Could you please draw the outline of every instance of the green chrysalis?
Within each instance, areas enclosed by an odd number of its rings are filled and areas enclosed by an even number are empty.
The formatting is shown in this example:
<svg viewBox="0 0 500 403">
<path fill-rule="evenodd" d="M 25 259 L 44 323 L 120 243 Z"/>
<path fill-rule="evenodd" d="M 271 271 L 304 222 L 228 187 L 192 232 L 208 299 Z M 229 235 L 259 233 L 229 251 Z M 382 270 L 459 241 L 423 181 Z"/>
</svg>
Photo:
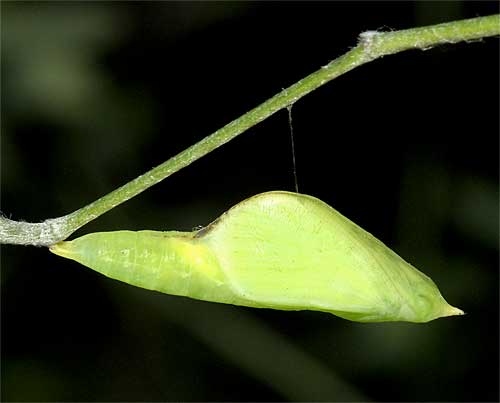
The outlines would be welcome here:
<svg viewBox="0 0 500 403">
<path fill-rule="evenodd" d="M 362 322 L 403 321 L 426 322 L 440 317 L 464 314 L 447 303 L 432 280 L 409 264 L 378 240 L 319 199 L 306 195 L 281 191 L 275 191 L 256 195 L 236 205 L 208 226 L 198 231 L 188 232 L 124 231 L 92 233 L 68 242 L 55 243 L 50 249 L 55 254 L 72 259 L 109 277 L 140 287 L 198 299 L 245 306 L 289 310 L 314 310 L 328 312 L 346 319 Z"/>
</svg>

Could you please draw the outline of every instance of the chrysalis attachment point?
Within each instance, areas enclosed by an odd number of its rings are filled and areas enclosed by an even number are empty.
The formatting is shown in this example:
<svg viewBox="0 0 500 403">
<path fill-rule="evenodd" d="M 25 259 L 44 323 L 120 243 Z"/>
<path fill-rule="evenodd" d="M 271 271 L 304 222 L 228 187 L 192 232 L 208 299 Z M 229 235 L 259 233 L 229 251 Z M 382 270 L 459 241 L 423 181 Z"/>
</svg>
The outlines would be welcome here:
<svg viewBox="0 0 500 403">
<path fill-rule="evenodd" d="M 74 250 L 70 247 L 68 249 L 67 245 L 70 243 L 63 241 L 57 243 L 50 246 L 49 248 L 50 252 L 65 258 L 72 259 L 77 255 Z"/>
</svg>

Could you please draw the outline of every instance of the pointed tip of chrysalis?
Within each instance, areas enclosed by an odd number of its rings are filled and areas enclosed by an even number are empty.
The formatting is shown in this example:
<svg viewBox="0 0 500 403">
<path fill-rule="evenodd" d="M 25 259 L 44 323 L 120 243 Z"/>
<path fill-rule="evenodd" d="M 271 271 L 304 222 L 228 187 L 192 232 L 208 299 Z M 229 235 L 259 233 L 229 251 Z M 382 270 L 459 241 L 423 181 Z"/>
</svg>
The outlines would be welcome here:
<svg viewBox="0 0 500 403">
<path fill-rule="evenodd" d="M 462 310 L 458 308 L 448 305 L 444 311 L 443 315 L 442 315 L 443 317 L 452 316 L 456 316 L 465 315 L 465 312 Z"/>
</svg>

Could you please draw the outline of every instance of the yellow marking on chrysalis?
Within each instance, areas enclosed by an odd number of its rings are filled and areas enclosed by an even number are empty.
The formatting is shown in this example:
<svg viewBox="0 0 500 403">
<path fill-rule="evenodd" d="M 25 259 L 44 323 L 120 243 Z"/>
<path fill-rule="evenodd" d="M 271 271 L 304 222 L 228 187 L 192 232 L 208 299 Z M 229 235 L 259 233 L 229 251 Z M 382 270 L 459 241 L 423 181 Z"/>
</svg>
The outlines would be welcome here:
<svg viewBox="0 0 500 403">
<path fill-rule="evenodd" d="M 187 265 L 195 272 L 209 278 L 217 283 L 222 284 L 223 282 L 223 273 L 220 269 L 219 265 L 212 252 L 206 245 L 189 240 L 181 239 L 172 239 L 171 242 L 174 241 L 171 245 L 176 251 L 178 255 L 183 261 Z"/>
</svg>

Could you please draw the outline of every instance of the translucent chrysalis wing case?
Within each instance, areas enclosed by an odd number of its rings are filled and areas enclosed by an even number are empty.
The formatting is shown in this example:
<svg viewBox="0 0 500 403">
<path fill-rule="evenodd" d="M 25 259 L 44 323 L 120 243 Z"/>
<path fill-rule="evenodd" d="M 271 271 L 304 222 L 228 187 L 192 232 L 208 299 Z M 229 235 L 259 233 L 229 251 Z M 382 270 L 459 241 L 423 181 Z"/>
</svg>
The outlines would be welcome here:
<svg viewBox="0 0 500 403">
<path fill-rule="evenodd" d="M 314 310 L 328 312 L 346 319 L 362 322 L 400 321 L 425 322 L 441 317 L 464 314 L 447 303 L 432 280 L 405 261 L 381 242 L 319 199 L 301 194 L 279 191 L 256 195 L 236 205 L 208 226 L 198 231 L 188 232 L 125 231 L 92 233 L 68 242 L 61 242 L 49 248 L 53 253 L 74 260 L 107 276 L 137 286 L 166 293 L 204 300 L 245 306 L 286 310 Z"/>
</svg>

